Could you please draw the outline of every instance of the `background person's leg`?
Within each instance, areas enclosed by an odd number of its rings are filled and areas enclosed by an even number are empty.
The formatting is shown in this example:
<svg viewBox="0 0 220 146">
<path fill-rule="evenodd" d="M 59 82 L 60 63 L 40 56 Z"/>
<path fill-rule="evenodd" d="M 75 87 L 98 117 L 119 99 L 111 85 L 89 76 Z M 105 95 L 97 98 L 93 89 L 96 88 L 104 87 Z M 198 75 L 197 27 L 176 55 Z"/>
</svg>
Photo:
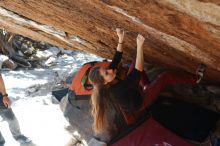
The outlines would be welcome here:
<svg viewBox="0 0 220 146">
<path fill-rule="evenodd" d="M 25 136 L 21 133 L 19 123 L 11 108 L 7 108 L 9 109 L 5 109 L 2 115 L 3 120 L 7 121 L 9 125 L 9 128 L 15 140 L 19 142 L 21 144 L 27 144 L 31 143 L 31 140 Z"/>
<path fill-rule="evenodd" d="M 0 133 L 0 146 L 4 146 L 5 142 L 5 140 L 1 133 L 1 130 Z"/>
<path fill-rule="evenodd" d="M 7 108 L 9 109 L 5 109 L 3 112 L 2 116 L 3 120 L 7 121 L 9 125 L 9 128 L 14 138 L 17 139 L 17 137 L 21 136 L 22 135 L 20 129 L 20 127 L 18 121 L 11 108 Z"/>
</svg>

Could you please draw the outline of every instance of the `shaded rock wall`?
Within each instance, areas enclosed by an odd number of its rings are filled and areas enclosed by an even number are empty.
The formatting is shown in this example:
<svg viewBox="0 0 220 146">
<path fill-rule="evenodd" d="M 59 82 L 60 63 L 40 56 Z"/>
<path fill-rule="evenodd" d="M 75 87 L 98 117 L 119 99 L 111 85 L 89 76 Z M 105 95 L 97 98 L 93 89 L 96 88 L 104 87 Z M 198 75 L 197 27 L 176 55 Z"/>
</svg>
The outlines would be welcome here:
<svg viewBox="0 0 220 146">
<path fill-rule="evenodd" d="M 219 63 L 220 57 L 220 4 L 219 0 L 183 0 L 179 1 L 173 0 L 123 0 L 119 1 L 111 0 L 86 0 L 82 1 L 72 0 L 6 0 L 0 0 L 0 26 L 10 31 L 30 37 L 39 40 L 43 40 L 61 47 L 72 49 L 79 49 L 91 52 L 106 58 L 111 58 L 117 43 L 117 37 L 113 31 L 117 27 L 123 27 L 127 31 L 125 39 L 125 46 L 124 60 L 126 61 L 135 57 L 136 35 L 141 32 L 146 38 L 144 49 L 146 62 L 161 64 L 170 68 L 177 69 L 182 69 L 191 72 L 195 72 L 196 64 L 203 63 L 208 65 L 206 78 L 213 81 L 220 81 L 220 67 Z"/>
</svg>

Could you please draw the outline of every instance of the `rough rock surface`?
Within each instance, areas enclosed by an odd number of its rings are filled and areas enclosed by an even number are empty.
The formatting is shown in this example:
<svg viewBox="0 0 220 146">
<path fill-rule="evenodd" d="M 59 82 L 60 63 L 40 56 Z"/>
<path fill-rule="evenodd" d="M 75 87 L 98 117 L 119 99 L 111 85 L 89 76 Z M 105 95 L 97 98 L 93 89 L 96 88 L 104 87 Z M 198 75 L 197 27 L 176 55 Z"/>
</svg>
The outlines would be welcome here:
<svg viewBox="0 0 220 146">
<path fill-rule="evenodd" d="M 219 63 L 220 57 L 220 4 L 219 0 L 183 0 L 179 1 L 173 0 L 123 0 L 119 1 L 111 0 L 85 0 L 83 1 L 65 0 L 0 0 L 0 26 L 12 32 L 27 36 L 39 40 L 43 40 L 61 47 L 72 49 L 79 49 L 91 52 L 106 58 L 111 58 L 118 40 L 113 30 L 117 27 L 123 27 L 127 31 L 125 41 L 125 52 L 124 54 L 125 62 L 135 57 L 135 40 L 137 33 L 142 33 L 146 38 L 146 42 L 144 48 L 146 62 L 161 64 L 173 69 L 182 69 L 191 72 L 195 72 L 196 67 L 200 62 L 208 65 L 206 79 L 213 81 L 220 81 L 220 67 Z"/>
</svg>

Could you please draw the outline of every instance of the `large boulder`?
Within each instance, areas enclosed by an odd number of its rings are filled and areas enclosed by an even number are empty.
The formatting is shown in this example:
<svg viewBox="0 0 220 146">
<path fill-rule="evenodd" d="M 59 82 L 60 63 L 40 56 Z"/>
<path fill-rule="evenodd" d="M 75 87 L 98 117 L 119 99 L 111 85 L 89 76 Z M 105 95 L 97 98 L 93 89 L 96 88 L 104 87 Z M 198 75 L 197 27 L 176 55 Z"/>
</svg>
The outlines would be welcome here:
<svg viewBox="0 0 220 146">
<path fill-rule="evenodd" d="M 197 65 L 202 62 L 207 65 L 206 79 L 219 82 L 220 80 L 220 66 L 219 62 L 220 58 L 220 4 L 219 0 L 183 0 L 179 1 L 173 0 L 133 0 L 129 1 L 125 0 L 118 1 L 112 0 L 91 0 L 87 1 L 67 0 L 1 0 L 0 3 L 0 26 L 12 32 L 20 34 L 34 39 L 48 42 L 55 45 L 69 49 L 81 49 L 107 58 L 111 58 L 117 43 L 117 37 L 113 31 L 118 27 L 123 27 L 126 31 L 124 61 L 127 61 L 135 57 L 135 39 L 138 33 L 142 33 L 146 38 L 146 42 L 144 46 L 144 50 L 146 62 L 158 64 L 174 69 L 182 69 L 194 73 Z"/>
</svg>

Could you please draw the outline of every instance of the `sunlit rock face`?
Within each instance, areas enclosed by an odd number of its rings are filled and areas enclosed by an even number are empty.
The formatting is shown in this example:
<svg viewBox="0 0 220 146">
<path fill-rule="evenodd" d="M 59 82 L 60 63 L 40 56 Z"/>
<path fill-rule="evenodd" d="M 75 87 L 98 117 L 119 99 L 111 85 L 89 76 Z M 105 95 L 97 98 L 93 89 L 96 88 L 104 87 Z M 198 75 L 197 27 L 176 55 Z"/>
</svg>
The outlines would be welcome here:
<svg viewBox="0 0 220 146">
<path fill-rule="evenodd" d="M 124 45 L 125 50 L 124 55 L 124 61 L 127 61 L 135 57 L 136 51 L 136 37 L 139 32 L 147 38 L 144 47 L 145 61 L 166 66 L 173 69 L 181 69 L 194 73 L 199 62 L 207 65 L 206 78 L 211 81 L 220 81 L 220 0 L 127 0 L 118 1 L 112 0 L 85 0 L 81 1 L 59 0 L 0 0 L 0 25 L 9 31 L 33 38 L 39 40 L 43 40 L 61 47 L 72 49 L 79 49 L 91 52 L 106 58 L 111 58 L 117 43 L 117 37 L 114 31 L 116 27 L 123 27 L 126 31 L 126 35 Z"/>
</svg>

